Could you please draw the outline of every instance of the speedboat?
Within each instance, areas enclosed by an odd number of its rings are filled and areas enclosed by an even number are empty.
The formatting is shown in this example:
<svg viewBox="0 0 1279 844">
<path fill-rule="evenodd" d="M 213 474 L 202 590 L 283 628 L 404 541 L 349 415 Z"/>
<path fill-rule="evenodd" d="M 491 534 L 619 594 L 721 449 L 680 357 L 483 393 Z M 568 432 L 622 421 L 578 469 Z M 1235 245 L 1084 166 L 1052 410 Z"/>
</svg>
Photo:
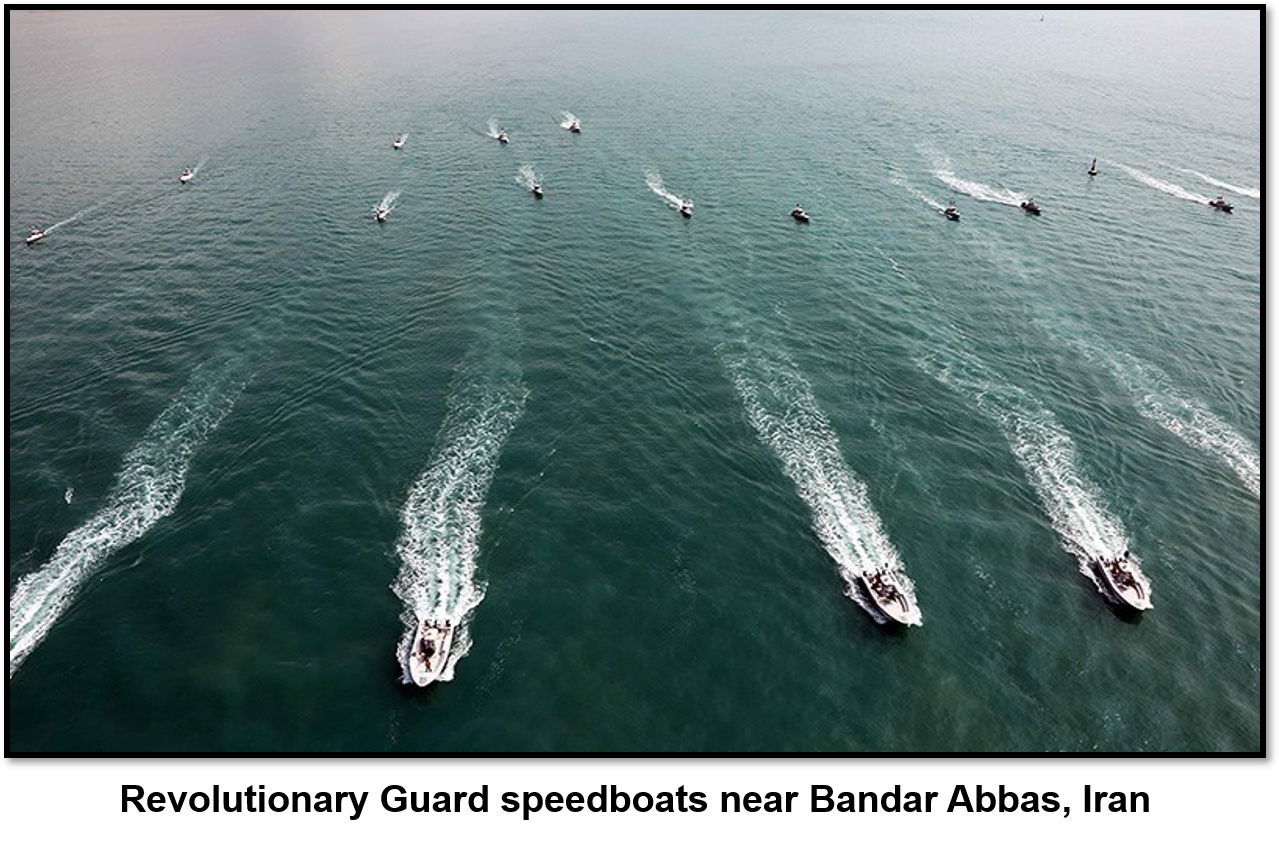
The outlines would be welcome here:
<svg viewBox="0 0 1279 844">
<path fill-rule="evenodd" d="M 800 223 L 807 223 L 811 220 L 809 216 L 799 204 L 790 212 L 790 216 Z"/>
<path fill-rule="evenodd" d="M 860 585 L 879 611 L 890 620 L 903 625 L 920 624 L 920 615 L 918 609 L 912 602 L 892 571 L 886 567 L 858 573 L 857 578 Z"/>
<path fill-rule="evenodd" d="M 190 181 L 194 176 L 194 171 L 190 168 L 185 168 L 182 174 L 180 175 L 179 180 L 182 184 Z"/>
<path fill-rule="evenodd" d="M 580 121 L 574 119 L 570 124 L 568 128 L 571 133 L 581 133 Z"/>
<path fill-rule="evenodd" d="M 941 212 L 948 220 L 958 221 L 960 218 L 960 213 L 954 205 L 949 205 Z"/>
<path fill-rule="evenodd" d="M 1233 210 L 1233 205 L 1226 202 L 1220 196 L 1208 203 L 1210 206 L 1230 214 Z"/>
<path fill-rule="evenodd" d="M 1028 213 L 1037 216 L 1041 214 L 1041 208 L 1031 199 L 1029 199 L 1020 203 L 1021 208 Z"/>
<path fill-rule="evenodd" d="M 679 213 L 686 218 L 691 218 L 693 211 L 692 204 L 687 200 L 681 200 L 679 208 Z"/>
<path fill-rule="evenodd" d="M 532 185 L 531 191 L 536 198 L 541 199 L 543 196 L 543 189 L 539 182 L 534 182 Z"/>
<path fill-rule="evenodd" d="M 1107 590 L 1124 605 L 1135 610 L 1142 611 L 1152 608 L 1149 585 L 1144 576 L 1128 562 L 1126 555 L 1109 559 L 1099 558 L 1093 560 L 1094 567 L 1099 571 Z"/>
<path fill-rule="evenodd" d="M 439 679 L 449 659 L 454 629 L 451 623 L 424 619 L 420 621 L 407 657 L 406 669 L 408 678 L 417 686 L 424 687 Z"/>
<path fill-rule="evenodd" d="M 393 148 L 397 149 L 401 149 L 404 145 L 406 141 L 406 136 L 402 135 L 393 140 Z"/>
<path fill-rule="evenodd" d="M 1098 159 L 1094 158 L 1090 167 L 1087 174 L 1091 177 L 1097 175 L 1098 172 L 1097 167 L 1097 160 Z"/>
<path fill-rule="evenodd" d="M 509 144 L 509 138 L 507 134 L 503 131 L 496 134 L 496 139 L 502 144 Z"/>
<path fill-rule="evenodd" d="M 38 227 L 33 227 L 29 235 L 26 237 L 25 242 L 29 244 L 36 242 L 46 237 L 46 232 Z"/>
<path fill-rule="evenodd" d="M 377 222 L 384 222 L 388 217 L 391 209 L 388 207 L 378 207 L 374 209 L 374 216 Z"/>
</svg>

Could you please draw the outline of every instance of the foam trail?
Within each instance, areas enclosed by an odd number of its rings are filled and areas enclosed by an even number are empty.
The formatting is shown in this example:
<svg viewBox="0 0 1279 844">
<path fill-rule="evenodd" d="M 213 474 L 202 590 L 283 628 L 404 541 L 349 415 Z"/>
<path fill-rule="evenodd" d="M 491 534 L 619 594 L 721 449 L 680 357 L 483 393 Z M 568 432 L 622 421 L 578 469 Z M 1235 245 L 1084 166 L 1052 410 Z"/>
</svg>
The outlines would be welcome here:
<svg viewBox="0 0 1279 844">
<path fill-rule="evenodd" d="M 487 134 L 489 138 L 497 139 L 499 135 L 500 130 L 497 123 L 494 119 L 490 119 L 488 123 L 488 129 Z"/>
<path fill-rule="evenodd" d="M 933 175 L 941 181 L 956 190 L 981 201 L 992 202 L 1019 207 L 1021 202 L 1027 199 L 1028 195 L 1009 190 L 995 187 L 981 183 L 960 178 L 953 172 L 949 159 L 943 159 L 934 165 Z"/>
<path fill-rule="evenodd" d="M 670 205 L 677 210 L 685 200 L 665 188 L 660 175 L 655 169 L 651 169 L 646 172 L 646 185 L 656 194 L 661 197 Z"/>
<path fill-rule="evenodd" d="M 1202 204 L 1206 204 L 1210 201 L 1208 197 L 1190 191 L 1179 185 L 1164 181 L 1123 164 L 1115 163 L 1118 167 L 1135 179 L 1147 185 L 1172 196 Z"/>
<path fill-rule="evenodd" d="M 28 655 L 35 649 L 73 600 L 82 585 L 112 553 L 144 536 L 157 521 L 173 512 L 181 496 L 193 453 L 228 413 L 248 379 L 228 365 L 214 372 L 198 372 L 148 429 L 141 441 L 125 456 L 123 466 L 105 504 L 86 523 L 72 531 L 58 545 L 48 563 L 20 579 L 10 597 L 9 648 L 9 673 L 11 678 Z"/>
<path fill-rule="evenodd" d="M 569 129 L 578 118 L 570 112 L 564 111 L 562 114 L 563 119 L 560 124 L 560 128 Z"/>
<path fill-rule="evenodd" d="M 891 181 L 904 189 L 916 198 L 933 209 L 939 212 L 943 211 L 946 206 L 936 201 L 913 186 L 898 175 L 892 175 Z"/>
<path fill-rule="evenodd" d="M 1261 494 L 1261 475 L 1260 456 L 1255 446 L 1226 422 L 1199 402 L 1176 391 L 1163 371 L 1122 352 L 1108 358 L 1116 378 L 1131 392 L 1139 412 L 1203 453 L 1222 461 L 1234 471 L 1248 490 L 1260 500 Z"/>
<path fill-rule="evenodd" d="M 538 181 L 536 174 L 531 165 L 523 165 L 519 171 L 515 178 L 516 182 L 525 188 L 531 190 L 534 183 Z"/>
<path fill-rule="evenodd" d="M 1079 471 L 1074 443 L 1051 413 L 1021 389 L 999 377 L 974 358 L 958 353 L 953 362 L 939 363 L 933 359 L 920 361 L 921 367 L 936 379 L 966 395 L 1000 427 L 1014 454 L 1041 500 L 1066 550 L 1076 556 L 1081 574 L 1090 579 L 1109 600 L 1104 586 L 1092 569 L 1091 561 L 1119 557 L 1130 545 L 1124 526 L 1118 518 L 1106 510 L 1100 490 Z M 1138 557 L 1129 557 L 1128 567 L 1149 591 L 1148 583 L 1140 570 Z"/>
<path fill-rule="evenodd" d="M 389 211 L 394 209 L 394 205 L 400 195 L 400 191 L 391 191 L 386 194 L 378 204 L 374 206 L 374 211 L 385 210 Z"/>
<path fill-rule="evenodd" d="M 194 175 L 198 175 L 200 171 L 207 162 L 209 158 L 206 156 L 201 158 L 195 166 L 192 171 Z"/>
<path fill-rule="evenodd" d="M 85 214 L 94 210 L 98 207 L 98 203 L 94 205 L 77 212 L 70 217 L 43 228 L 46 234 L 50 234 L 58 228 L 64 225 L 75 221 Z"/>
<path fill-rule="evenodd" d="M 818 406 L 807 381 L 790 362 L 743 354 L 726 354 L 724 360 L 750 421 L 762 441 L 771 447 L 782 461 L 785 473 L 796 483 L 798 491 L 812 512 L 814 527 L 827 552 L 834 558 L 847 585 L 846 594 L 882 624 L 888 620 L 864 597 L 856 582 L 860 573 L 878 568 L 891 569 L 913 607 L 917 607 L 913 584 L 904 573 L 900 559 L 870 501 L 866 485 L 852 473 L 840 454 L 838 438 Z M 922 617 L 916 613 L 913 624 L 922 624 Z"/>
<path fill-rule="evenodd" d="M 1261 194 L 1259 189 L 1248 187 L 1238 186 L 1219 180 L 1207 175 L 1194 170 L 1181 168 L 1181 172 L 1187 173 L 1193 175 L 1210 184 L 1228 190 L 1237 194 L 1253 198 L 1260 198 Z"/>
<path fill-rule="evenodd" d="M 481 528 L 481 511 L 505 441 L 523 411 L 528 391 L 519 383 L 496 384 L 484 381 L 468 381 L 450 397 L 450 407 L 438 436 L 435 451 L 425 472 L 416 480 L 400 513 L 402 531 L 396 546 L 403 563 L 392 588 L 405 604 L 401 618 L 406 627 L 396 649 L 398 663 L 404 667 L 419 620 L 449 621 L 455 629 L 453 647 L 439 680 L 451 681 L 455 665 L 471 647 L 464 620 L 484 598 L 484 587 L 475 574 Z M 406 672 L 402 681 L 412 683 Z"/>
</svg>

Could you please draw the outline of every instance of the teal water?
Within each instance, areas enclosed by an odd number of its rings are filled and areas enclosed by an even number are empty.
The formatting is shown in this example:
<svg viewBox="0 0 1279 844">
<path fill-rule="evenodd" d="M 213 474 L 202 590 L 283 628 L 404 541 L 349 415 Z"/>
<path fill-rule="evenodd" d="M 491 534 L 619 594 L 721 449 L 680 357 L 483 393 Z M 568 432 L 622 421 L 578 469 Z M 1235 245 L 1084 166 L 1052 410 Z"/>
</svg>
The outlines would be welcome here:
<svg viewBox="0 0 1279 844">
<path fill-rule="evenodd" d="M 425 13 L 9 13 L 8 748 L 12 752 L 1261 751 L 1261 15 L 1253 13 L 1010 13 L 727 14 Z M 460 641 L 446 681 L 421 690 L 402 687 L 396 649 L 419 613 L 458 621 Z M 1071 550 L 1109 554 L 1130 546 L 1151 586 L 1154 609 L 1135 619 L 1111 607 Z M 846 579 L 873 565 L 894 565 L 917 599 L 923 625 L 893 630 L 848 596 Z M 393 213 L 379 226 L 369 209 L 393 193 Z M 666 195 L 692 199 L 694 217 L 682 220 Z M 1220 193 L 1236 205 L 1230 216 L 1203 205 Z M 786 214 L 798 200 L 814 220 L 799 227 Z M 1031 195 L 1045 211 L 1032 219 L 1015 206 Z M 22 243 L 31 224 L 51 231 L 42 243 Z M 540 202 L 525 189 L 531 172 L 546 186 Z M 953 200 L 961 222 L 936 213 Z"/>
</svg>

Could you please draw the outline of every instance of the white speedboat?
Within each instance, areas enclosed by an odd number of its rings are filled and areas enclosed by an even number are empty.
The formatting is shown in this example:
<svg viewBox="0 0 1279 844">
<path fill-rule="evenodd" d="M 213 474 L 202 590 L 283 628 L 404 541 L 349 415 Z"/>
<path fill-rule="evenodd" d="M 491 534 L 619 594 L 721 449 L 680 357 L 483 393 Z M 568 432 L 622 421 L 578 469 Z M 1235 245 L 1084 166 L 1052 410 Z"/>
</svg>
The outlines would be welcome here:
<svg viewBox="0 0 1279 844">
<path fill-rule="evenodd" d="M 568 128 L 571 133 L 580 134 L 581 130 L 580 122 L 575 118 L 570 124 Z"/>
<path fill-rule="evenodd" d="M 687 200 L 681 200 L 679 208 L 679 213 L 686 218 L 691 218 L 693 211 L 692 204 Z"/>
<path fill-rule="evenodd" d="M 539 182 L 534 182 L 532 185 L 531 190 L 534 196 L 539 199 L 543 198 L 543 188 Z"/>
<path fill-rule="evenodd" d="M 406 136 L 400 135 L 394 140 L 392 145 L 394 149 L 401 149 L 404 145 L 406 141 Z"/>
<path fill-rule="evenodd" d="M 507 134 L 503 130 L 496 135 L 496 139 L 498 140 L 500 144 L 509 144 L 509 138 Z"/>
<path fill-rule="evenodd" d="M 797 222 L 806 223 L 810 222 L 810 218 L 806 211 L 799 204 L 789 213 Z"/>
<path fill-rule="evenodd" d="M 182 183 L 187 183 L 194 177 L 195 173 L 191 168 L 185 168 L 178 180 Z"/>
<path fill-rule="evenodd" d="M 960 218 L 960 213 L 954 205 L 949 205 L 941 212 L 948 220 L 958 221 Z"/>
<path fill-rule="evenodd" d="M 1150 586 L 1144 575 L 1125 553 L 1122 557 L 1093 559 L 1093 565 L 1100 573 L 1106 588 L 1120 603 L 1134 610 L 1142 611 L 1152 608 L 1150 597 Z"/>
<path fill-rule="evenodd" d="M 406 669 L 407 677 L 417 686 L 424 687 L 439 679 L 449 659 L 454 629 L 450 622 L 439 622 L 425 619 L 420 621 L 407 655 Z"/>
<path fill-rule="evenodd" d="M 26 237 L 25 242 L 28 244 L 34 243 L 46 237 L 46 232 L 38 227 L 33 227 L 29 235 Z"/>
<path fill-rule="evenodd" d="M 387 207 L 379 207 L 374 209 L 374 216 L 377 222 L 384 222 L 388 217 L 391 209 Z"/>
<path fill-rule="evenodd" d="M 921 618 L 918 608 L 911 600 L 890 568 L 881 568 L 858 573 L 858 582 L 880 612 L 890 620 L 903 625 L 916 625 L 921 623 Z"/>
</svg>

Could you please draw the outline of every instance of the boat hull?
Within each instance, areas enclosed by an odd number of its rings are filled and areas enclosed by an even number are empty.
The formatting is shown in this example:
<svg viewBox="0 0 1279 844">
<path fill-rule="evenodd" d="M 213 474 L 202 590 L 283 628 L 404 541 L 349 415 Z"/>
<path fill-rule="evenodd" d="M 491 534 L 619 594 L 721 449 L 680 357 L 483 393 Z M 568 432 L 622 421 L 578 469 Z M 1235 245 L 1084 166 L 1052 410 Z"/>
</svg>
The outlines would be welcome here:
<svg viewBox="0 0 1279 844">
<path fill-rule="evenodd" d="M 1099 574 L 1108 593 L 1122 605 L 1136 611 L 1144 611 L 1152 608 L 1149 585 L 1143 576 L 1125 569 L 1121 570 L 1131 576 L 1131 582 L 1122 582 L 1103 562 L 1094 560 L 1093 567 Z"/>
<path fill-rule="evenodd" d="M 918 625 L 922 623 L 918 609 L 899 583 L 891 574 L 881 573 L 881 583 L 890 588 L 891 592 L 887 595 L 873 587 L 868 574 L 857 575 L 858 585 L 880 614 L 890 622 L 904 626 Z"/>
<path fill-rule="evenodd" d="M 421 621 L 415 633 L 405 665 L 407 677 L 415 686 L 424 687 L 440 679 L 444 669 L 448 664 L 453 638 L 453 627 L 426 621 Z"/>
</svg>

